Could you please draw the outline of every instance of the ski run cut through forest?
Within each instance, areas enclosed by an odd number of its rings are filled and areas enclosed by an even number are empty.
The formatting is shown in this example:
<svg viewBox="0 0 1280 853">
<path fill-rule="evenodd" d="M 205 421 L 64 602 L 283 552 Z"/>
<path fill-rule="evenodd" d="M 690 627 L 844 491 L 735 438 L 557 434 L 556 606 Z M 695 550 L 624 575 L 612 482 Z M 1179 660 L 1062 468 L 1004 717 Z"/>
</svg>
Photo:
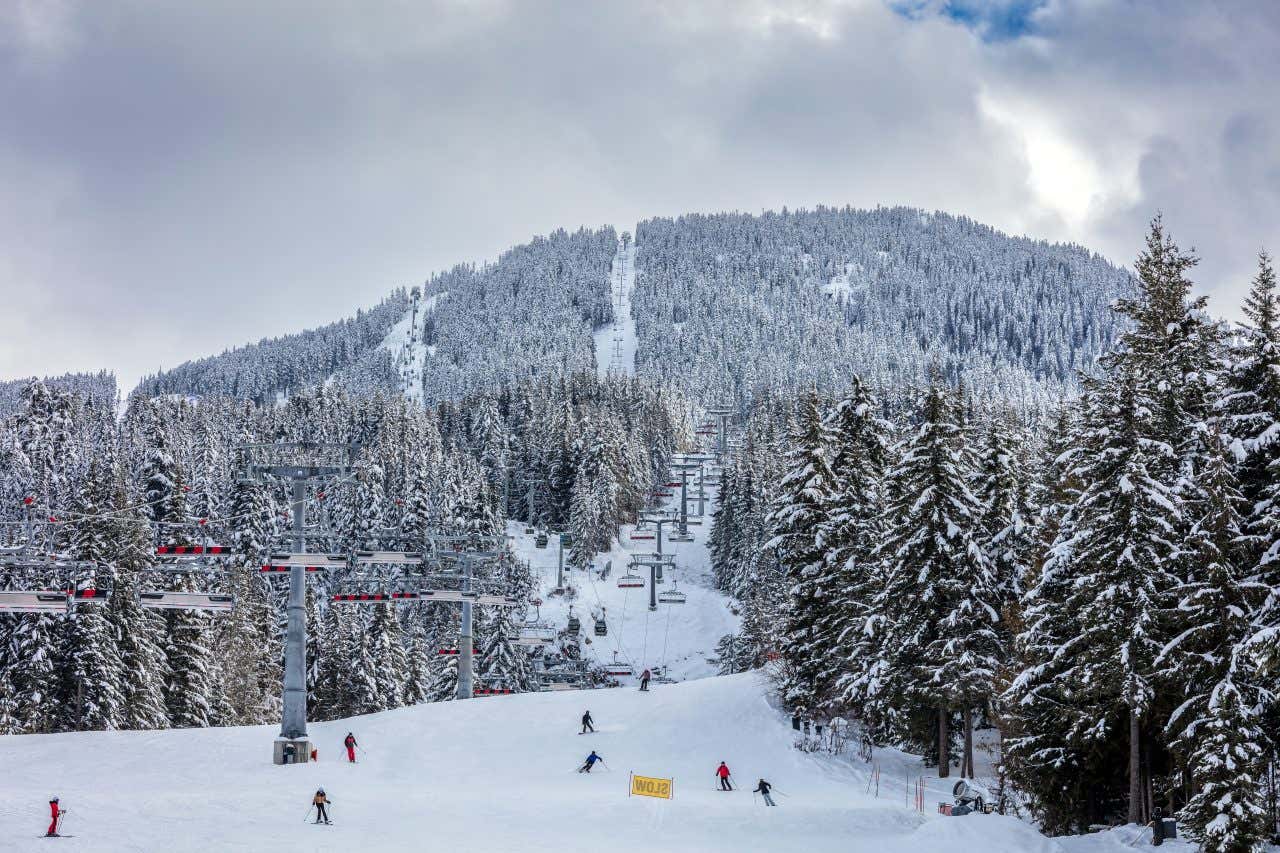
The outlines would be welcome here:
<svg viewBox="0 0 1280 853">
<path fill-rule="evenodd" d="M 0 385 L 0 850 L 241 850 L 1116 851 L 1147 848 L 1246 853 L 1276 844 L 1280 684 L 1280 303 L 1270 257 L 1261 254 L 1240 324 L 1218 322 L 1191 289 L 1195 263 L 1156 218 L 1129 271 L 1081 248 L 1011 237 L 962 217 L 903 208 L 694 215 L 541 236 L 484 264 L 460 264 L 338 323 L 233 349 L 148 377 L 121 402 L 107 372 Z"/>
</svg>

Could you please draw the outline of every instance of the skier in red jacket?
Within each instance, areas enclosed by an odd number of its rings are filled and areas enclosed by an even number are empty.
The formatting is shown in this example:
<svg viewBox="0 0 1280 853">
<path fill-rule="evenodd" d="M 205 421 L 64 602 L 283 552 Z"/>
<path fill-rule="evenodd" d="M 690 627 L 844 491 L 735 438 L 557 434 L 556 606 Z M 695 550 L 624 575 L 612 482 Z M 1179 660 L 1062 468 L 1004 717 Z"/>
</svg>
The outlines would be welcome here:
<svg viewBox="0 0 1280 853">
<path fill-rule="evenodd" d="M 55 796 L 50 799 L 49 803 L 51 811 L 51 822 L 45 837 L 58 837 L 59 833 L 57 831 L 59 821 L 62 815 L 66 813 L 65 810 L 60 809 L 58 796 Z"/>
<path fill-rule="evenodd" d="M 352 733 L 349 732 L 344 740 L 344 744 L 348 754 L 349 763 L 355 763 L 355 749 L 358 744 Z"/>
<path fill-rule="evenodd" d="M 716 773 L 720 781 L 720 790 L 727 791 L 733 790 L 730 780 L 730 772 L 725 762 L 721 761 Z"/>
</svg>

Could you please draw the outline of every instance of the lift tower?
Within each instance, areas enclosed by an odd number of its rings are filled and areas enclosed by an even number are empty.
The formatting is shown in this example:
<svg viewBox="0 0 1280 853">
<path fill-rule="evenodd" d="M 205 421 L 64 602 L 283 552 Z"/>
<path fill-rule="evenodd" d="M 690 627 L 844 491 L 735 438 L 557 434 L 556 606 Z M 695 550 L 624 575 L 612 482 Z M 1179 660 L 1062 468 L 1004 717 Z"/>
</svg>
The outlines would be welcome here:
<svg viewBox="0 0 1280 853">
<path fill-rule="evenodd" d="M 360 445 L 303 441 L 244 445 L 238 448 L 244 460 L 244 473 L 247 478 L 277 478 L 290 481 L 292 514 L 292 556 L 287 562 L 289 573 L 289 588 L 283 683 L 283 706 L 281 732 L 276 742 L 276 763 L 284 763 L 283 749 L 286 743 L 293 742 L 295 760 L 306 761 L 310 756 L 306 716 L 306 620 L 305 599 L 307 560 L 298 556 L 306 553 L 305 511 L 307 486 L 310 482 L 328 480 L 346 475 L 354 465 Z"/>
</svg>

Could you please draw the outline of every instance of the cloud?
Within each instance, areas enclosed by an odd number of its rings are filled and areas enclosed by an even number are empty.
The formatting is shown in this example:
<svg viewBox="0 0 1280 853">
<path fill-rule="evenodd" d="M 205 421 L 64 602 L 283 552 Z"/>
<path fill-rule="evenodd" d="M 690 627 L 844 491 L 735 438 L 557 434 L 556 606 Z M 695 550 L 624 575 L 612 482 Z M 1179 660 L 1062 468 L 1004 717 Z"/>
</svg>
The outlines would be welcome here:
<svg viewBox="0 0 1280 853">
<path fill-rule="evenodd" d="M 703 3 L 475 2 L 375 3 L 340 0 L 166 4 L 126 2 L 15 6 L 57 14 L 0 16 L 0 305 L 0 377 L 111 366 L 127 386 L 147 371 L 248 341 L 334 320 L 456 262 L 483 259 L 546 230 L 706 210 L 905 203 L 962 213 L 1016 233 L 1081 242 L 1125 263 L 1136 253 L 1146 219 L 1161 208 L 1176 237 L 1201 250 L 1200 280 L 1222 313 L 1233 312 L 1258 247 L 1280 245 L 1280 157 L 1270 92 L 1279 76 L 1277 7 L 1259 4 L 1249 15 L 1181 0 L 1158 7 L 1087 0 L 997 4 L 1023 23 L 1013 26 L 965 17 L 973 2 L 920 5 L 908 16 L 881 0 L 715 0 Z"/>
</svg>

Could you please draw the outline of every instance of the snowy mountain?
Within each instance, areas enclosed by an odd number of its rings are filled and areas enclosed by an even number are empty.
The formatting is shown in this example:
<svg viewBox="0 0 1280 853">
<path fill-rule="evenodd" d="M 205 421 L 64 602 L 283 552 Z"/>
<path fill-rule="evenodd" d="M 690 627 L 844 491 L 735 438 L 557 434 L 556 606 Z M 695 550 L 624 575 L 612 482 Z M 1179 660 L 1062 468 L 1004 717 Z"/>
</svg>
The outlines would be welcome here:
<svg viewBox="0 0 1280 853">
<path fill-rule="evenodd" d="M 514 248 L 490 264 L 457 266 L 351 320 L 192 362 L 143 381 L 138 393 L 231 394 L 262 400 L 326 381 L 359 392 L 395 387 L 429 404 L 531 378 L 607 369 L 615 359 L 623 371 L 675 384 L 700 399 L 731 398 L 741 403 L 779 389 L 807 387 L 833 391 L 854 371 L 874 387 L 919 386 L 932 371 L 966 382 L 980 394 L 1034 406 L 1075 385 L 1075 371 L 1090 366 L 1118 331 L 1108 305 L 1130 290 L 1129 274 L 1082 248 L 1008 236 L 968 219 L 904 208 L 865 210 L 820 208 L 813 211 L 703 215 L 640 222 L 634 242 L 621 247 L 615 229 L 559 231 Z"/>
</svg>

